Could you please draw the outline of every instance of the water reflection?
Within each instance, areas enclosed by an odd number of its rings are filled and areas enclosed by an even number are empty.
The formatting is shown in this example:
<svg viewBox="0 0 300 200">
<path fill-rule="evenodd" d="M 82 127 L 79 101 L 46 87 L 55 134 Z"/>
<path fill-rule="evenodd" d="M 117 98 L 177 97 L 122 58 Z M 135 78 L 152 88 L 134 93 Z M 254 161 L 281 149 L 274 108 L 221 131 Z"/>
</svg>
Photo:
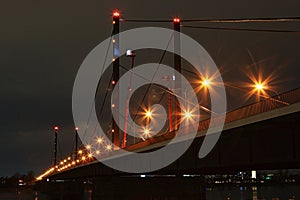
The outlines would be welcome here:
<svg viewBox="0 0 300 200">
<path fill-rule="evenodd" d="M 253 198 L 251 199 L 256 200 L 258 199 L 257 192 L 257 188 L 258 187 L 254 186 L 252 188 L 252 196 Z"/>
<path fill-rule="evenodd" d="M 294 200 L 297 198 L 295 197 L 300 197 L 300 185 L 287 185 L 281 184 L 283 185 L 277 185 L 267 186 L 263 185 L 259 186 L 250 186 L 252 187 L 246 186 L 219 186 L 212 188 L 207 188 L 206 193 L 206 199 L 209 200 L 251 200 L 270 200 L 268 199 L 284 200 L 288 199 L 289 200 Z"/>
<path fill-rule="evenodd" d="M 266 185 L 248 186 L 228 185 L 222 185 L 211 188 L 206 188 L 206 200 L 294 200 L 300 197 L 300 185 L 292 184 L 280 184 L 276 185 Z M 28 190 L 13 190 L 9 192 L 5 191 L 0 192 L 0 199 L 11 200 L 50 200 L 49 196 L 38 191 Z M 92 189 L 88 188 L 84 190 L 82 200 L 92 200 L 93 194 Z M 165 199 L 162 196 L 161 199 Z M 147 199 L 147 197 L 144 198 Z"/>
<path fill-rule="evenodd" d="M 84 200 L 92 200 L 92 189 L 85 189 L 84 192 Z"/>
</svg>

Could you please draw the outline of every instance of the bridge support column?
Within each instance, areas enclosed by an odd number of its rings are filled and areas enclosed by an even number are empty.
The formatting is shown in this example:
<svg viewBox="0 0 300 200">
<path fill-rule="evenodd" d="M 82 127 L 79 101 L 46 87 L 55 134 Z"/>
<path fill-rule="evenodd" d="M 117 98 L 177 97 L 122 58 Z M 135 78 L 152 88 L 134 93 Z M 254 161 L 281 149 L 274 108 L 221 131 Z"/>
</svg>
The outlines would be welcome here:
<svg viewBox="0 0 300 200">
<path fill-rule="evenodd" d="M 112 38 L 113 46 L 113 57 L 114 55 L 113 61 L 113 65 L 112 84 L 113 88 L 114 88 L 119 80 L 119 38 L 118 33 L 119 35 L 119 31 L 120 23 L 119 25 L 120 19 L 120 13 L 118 12 L 114 12 L 113 15 L 113 34 Z M 119 128 L 115 121 L 119 120 L 112 117 L 112 141 L 115 146 L 115 147 L 117 150 L 120 146 L 120 137 Z M 112 100 L 118 104 L 115 105 L 119 105 L 119 98 L 118 96 Z M 119 108 L 114 108 L 117 109 Z"/>
<path fill-rule="evenodd" d="M 179 18 L 175 18 L 173 19 L 174 35 L 174 52 L 175 50 L 174 59 L 174 68 L 177 72 L 181 73 L 181 58 L 180 54 L 181 50 L 180 37 L 180 20 Z M 174 129 L 175 131 L 178 130 L 181 118 L 180 111 L 181 113 L 180 105 L 179 101 L 178 101 L 176 96 L 174 97 L 175 107 L 174 111 L 175 113 L 175 118 Z M 175 80 L 175 88 L 177 95 L 178 93 L 180 97 L 181 95 L 181 78 L 180 76 L 176 77 L 174 74 Z"/>
</svg>

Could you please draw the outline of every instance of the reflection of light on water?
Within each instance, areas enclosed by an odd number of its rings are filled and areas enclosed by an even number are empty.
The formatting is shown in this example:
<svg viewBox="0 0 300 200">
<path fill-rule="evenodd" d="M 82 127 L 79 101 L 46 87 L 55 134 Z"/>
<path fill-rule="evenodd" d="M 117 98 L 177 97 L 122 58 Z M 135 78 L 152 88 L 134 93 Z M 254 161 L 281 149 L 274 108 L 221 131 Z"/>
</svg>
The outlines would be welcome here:
<svg viewBox="0 0 300 200">
<path fill-rule="evenodd" d="M 38 192 L 35 192 L 35 196 L 34 200 L 38 200 Z"/>
<path fill-rule="evenodd" d="M 254 186 L 252 188 L 252 198 L 253 200 L 257 200 L 258 199 L 257 192 L 257 188 L 258 187 Z"/>
<path fill-rule="evenodd" d="M 210 188 L 206 188 L 206 199 L 209 200 L 225 200 L 223 199 L 230 200 L 256 200 L 263 199 L 267 200 L 272 199 L 281 199 L 279 200 L 286 199 L 293 200 L 297 199 L 296 196 L 300 195 L 299 188 L 299 184 L 292 185 L 288 184 L 280 185 L 281 184 L 272 185 L 266 184 L 262 185 L 242 186 L 242 191 L 239 185 L 226 185 L 219 184 L 221 185 L 216 185 Z M 284 191 L 283 189 L 284 186 Z"/>
<path fill-rule="evenodd" d="M 93 190 L 91 189 L 85 189 L 84 192 L 84 200 L 92 200 L 92 196 Z"/>
</svg>

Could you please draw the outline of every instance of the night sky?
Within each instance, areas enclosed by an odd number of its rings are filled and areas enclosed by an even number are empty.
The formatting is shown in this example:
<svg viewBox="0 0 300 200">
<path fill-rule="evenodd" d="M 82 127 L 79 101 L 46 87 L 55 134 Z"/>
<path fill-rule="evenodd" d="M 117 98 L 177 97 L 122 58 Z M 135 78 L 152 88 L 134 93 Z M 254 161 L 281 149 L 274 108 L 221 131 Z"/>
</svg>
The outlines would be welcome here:
<svg viewBox="0 0 300 200">
<path fill-rule="evenodd" d="M 22 173 L 33 170 L 38 174 L 51 164 L 53 135 L 52 127 L 56 124 L 61 127 L 59 134 L 61 152 L 65 155 L 72 150 L 73 138 L 72 95 L 73 84 L 78 69 L 86 55 L 98 44 L 111 35 L 111 13 L 116 8 L 120 10 L 124 18 L 137 19 L 171 19 L 175 16 L 179 16 L 183 19 L 216 18 L 243 18 L 300 16 L 300 1 L 296 0 L 275 1 L 271 0 L 251 0 L 244 1 L 232 0 L 222 1 L 218 0 L 202 1 L 189 0 L 181 1 L 162 0 L 142 1 L 125 0 L 117 1 L 73 1 L 48 1 L 26 0 L 20 1 L 12 0 L 8 1 L 3 0 L 0 6 L 0 72 L 0 119 L 1 123 L 0 140 L 1 161 L 0 166 L 0 176 L 10 176 L 17 172 Z M 298 70 L 300 63 L 300 34 L 202 30 L 194 30 L 182 28 L 182 31 L 195 39 L 204 46 L 222 71 L 224 80 L 233 83 L 239 83 L 248 80 L 244 72 L 251 69 L 253 62 L 257 62 L 258 67 L 263 69 L 266 75 L 273 73 L 277 75 L 272 84 L 278 93 L 300 87 Z M 285 29 L 300 30 L 300 23 L 289 23 L 270 23 L 246 25 L 229 25 L 237 27 Z M 241 97 L 241 91 L 237 91 L 228 89 L 228 94 L 232 100 L 228 102 L 230 107 L 239 107 L 234 99 Z M 138 27 L 147 26 L 147 23 L 123 24 L 121 30 Z M 172 28 L 172 24 L 150 24 Z"/>
</svg>

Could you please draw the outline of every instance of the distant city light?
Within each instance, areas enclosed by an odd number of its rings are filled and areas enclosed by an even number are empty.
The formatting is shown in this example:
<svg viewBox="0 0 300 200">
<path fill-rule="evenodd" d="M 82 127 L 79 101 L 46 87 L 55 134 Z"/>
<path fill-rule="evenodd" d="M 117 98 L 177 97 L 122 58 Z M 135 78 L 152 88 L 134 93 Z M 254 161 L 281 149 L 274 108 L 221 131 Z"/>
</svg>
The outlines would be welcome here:
<svg viewBox="0 0 300 200">
<path fill-rule="evenodd" d="M 251 171 L 251 178 L 256 179 L 257 178 L 257 174 L 256 171 L 252 170 L 254 171 Z"/>
<path fill-rule="evenodd" d="M 91 149 L 91 145 L 86 145 L 86 149 L 89 149 L 87 150 Z"/>
<path fill-rule="evenodd" d="M 54 130 L 57 131 L 59 130 L 59 127 L 58 126 L 54 126 Z"/>
</svg>

